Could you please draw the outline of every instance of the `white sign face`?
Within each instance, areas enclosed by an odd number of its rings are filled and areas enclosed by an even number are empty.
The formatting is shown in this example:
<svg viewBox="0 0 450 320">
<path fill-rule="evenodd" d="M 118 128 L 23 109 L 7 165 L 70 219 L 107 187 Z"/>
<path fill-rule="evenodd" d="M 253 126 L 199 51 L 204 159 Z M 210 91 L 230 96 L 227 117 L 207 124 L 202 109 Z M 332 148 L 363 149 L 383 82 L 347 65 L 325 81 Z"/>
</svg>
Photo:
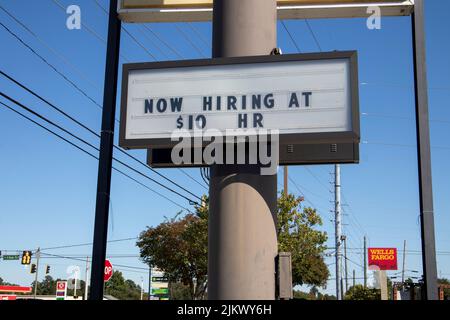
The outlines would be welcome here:
<svg viewBox="0 0 450 320">
<path fill-rule="evenodd" d="M 354 101 L 352 94 L 352 68 L 354 68 L 351 58 L 324 58 L 315 60 L 287 60 L 252 63 L 227 64 L 165 68 L 131 69 L 124 73 L 128 86 L 123 88 L 122 119 L 121 144 L 126 147 L 148 147 L 155 144 L 160 146 L 162 141 L 170 141 L 172 134 L 178 130 L 186 130 L 190 133 L 197 131 L 207 136 L 218 132 L 225 137 L 231 129 L 233 133 L 255 129 L 279 130 L 280 136 L 291 134 L 318 134 L 351 132 L 358 129 L 353 127 Z"/>
</svg>

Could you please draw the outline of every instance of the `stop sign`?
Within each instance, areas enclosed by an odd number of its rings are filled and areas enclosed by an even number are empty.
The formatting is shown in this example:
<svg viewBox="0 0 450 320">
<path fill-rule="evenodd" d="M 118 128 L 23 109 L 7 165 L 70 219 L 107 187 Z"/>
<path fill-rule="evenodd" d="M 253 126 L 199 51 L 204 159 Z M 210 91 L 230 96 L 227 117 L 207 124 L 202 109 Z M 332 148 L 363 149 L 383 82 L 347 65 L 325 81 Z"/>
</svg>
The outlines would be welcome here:
<svg viewBox="0 0 450 320">
<path fill-rule="evenodd" d="M 110 261 L 109 260 L 105 260 L 104 275 L 104 280 L 105 282 L 109 281 L 113 274 L 113 267 Z"/>
</svg>

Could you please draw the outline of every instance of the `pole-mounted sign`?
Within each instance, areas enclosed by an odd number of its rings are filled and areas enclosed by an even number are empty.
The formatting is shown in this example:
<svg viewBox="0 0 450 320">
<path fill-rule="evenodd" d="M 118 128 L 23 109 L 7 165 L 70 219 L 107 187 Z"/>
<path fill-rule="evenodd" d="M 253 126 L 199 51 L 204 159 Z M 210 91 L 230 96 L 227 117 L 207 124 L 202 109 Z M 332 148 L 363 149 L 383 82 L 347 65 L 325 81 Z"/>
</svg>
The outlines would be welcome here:
<svg viewBox="0 0 450 320">
<path fill-rule="evenodd" d="M 397 248 L 368 248 L 368 264 L 369 268 L 374 266 L 380 270 L 398 270 L 397 263 Z"/>
<path fill-rule="evenodd" d="M 110 280 L 113 274 L 113 267 L 110 261 L 109 260 L 105 260 L 104 275 L 104 282 L 106 282 Z"/>
<path fill-rule="evenodd" d="M 201 146 L 205 146 L 215 138 L 220 137 L 224 143 L 228 136 L 256 135 L 263 130 L 279 130 L 279 145 L 323 143 L 359 143 L 359 120 L 357 63 L 356 51 L 309 54 L 280 55 L 165 62 L 125 64 L 123 71 L 120 138 L 120 146 L 130 149 L 137 148 L 169 148 L 177 145 L 180 137 L 191 137 L 202 136 Z M 353 163 L 358 161 L 358 154 L 354 153 Z M 320 153 L 315 160 L 321 162 Z M 292 165 L 296 159 L 289 159 Z"/>
</svg>

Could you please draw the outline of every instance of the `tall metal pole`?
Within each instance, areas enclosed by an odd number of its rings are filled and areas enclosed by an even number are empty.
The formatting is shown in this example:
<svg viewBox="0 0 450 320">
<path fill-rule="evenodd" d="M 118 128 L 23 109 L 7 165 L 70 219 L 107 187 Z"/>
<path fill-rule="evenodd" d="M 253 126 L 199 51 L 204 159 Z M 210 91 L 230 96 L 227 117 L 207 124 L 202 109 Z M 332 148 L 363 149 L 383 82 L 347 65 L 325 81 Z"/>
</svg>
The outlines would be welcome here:
<svg viewBox="0 0 450 320">
<path fill-rule="evenodd" d="M 423 270 L 425 285 L 425 299 L 430 300 L 438 300 L 436 255 L 435 246 L 434 215 L 432 185 L 430 139 L 429 124 L 428 101 L 428 86 L 427 81 L 426 58 L 424 14 L 424 0 L 416 0 L 414 6 L 414 11 L 412 18 L 413 45 L 415 90 L 416 120 L 417 148 L 418 156 L 418 167 L 420 206 L 422 244 L 422 256 Z"/>
<path fill-rule="evenodd" d="M 402 271 L 402 285 L 404 282 L 405 268 L 406 252 L 406 240 L 404 240 L 403 252 L 403 256 Z"/>
<path fill-rule="evenodd" d="M 364 286 L 366 289 L 367 285 L 367 247 L 366 238 L 364 235 L 364 253 L 363 251 L 364 259 Z"/>
<path fill-rule="evenodd" d="M 89 282 L 88 283 L 89 271 L 89 257 L 87 257 L 86 262 L 85 279 L 85 300 L 89 299 L 88 298 Z"/>
<path fill-rule="evenodd" d="M 151 280 L 152 276 L 152 268 L 150 265 L 149 270 L 149 278 L 148 293 L 148 300 L 151 300 L 151 290 L 152 278 Z"/>
<path fill-rule="evenodd" d="M 277 175 L 260 175 L 260 165 L 212 165 L 210 173 L 210 207 L 208 247 L 208 299 L 218 300 L 231 299 L 266 299 L 271 300 L 275 298 L 275 260 L 277 253 L 277 240 L 275 220 L 277 193 Z M 213 8 L 213 58 L 259 55 L 269 55 L 277 43 L 277 17 L 276 0 L 215 0 Z"/>
<path fill-rule="evenodd" d="M 353 270 L 353 287 L 355 287 L 356 283 L 356 276 L 354 268 Z"/>
<path fill-rule="evenodd" d="M 344 246 L 344 254 L 345 276 L 345 290 L 347 293 L 348 289 L 348 272 L 347 255 L 347 240 L 346 236 L 343 236 Z"/>
<path fill-rule="evenodd" d="M 99 161 L 96 205 L 93 244 L 92 262 L 91 285 L 90 300 L 103 300 L 103 283 L 104 266 L 106 255 L 107 235 L 111 180 L 112 162 L 114 135 L 115 116 L 118 74 L 121 22 L 117 16 L 117 0 L 110 0 L 109 16 L 108 35 L 104 89 L 102 120 Z"/>
<path fill-rule="evenodd" d="M 38 248 L 36 252 L 36 268 L 35 277 L 34 294 L 34 298 L 35 300 L 37 296 L 38 280 L 39 264 L 40 256 L 40 248 Z"/>
<path fill-rule="evenodd" d="M 341 273 L 340 269 L 341 265 L 341 215 L 340 192 L 340 165 L 336 163 L 335 168 L 335 231 L 336 261 L 335 266 L 336 264 L 336 294 L 337 300 L 342 300 L 341 290 L 340 286 L 341 286 Z"/>
</svg>

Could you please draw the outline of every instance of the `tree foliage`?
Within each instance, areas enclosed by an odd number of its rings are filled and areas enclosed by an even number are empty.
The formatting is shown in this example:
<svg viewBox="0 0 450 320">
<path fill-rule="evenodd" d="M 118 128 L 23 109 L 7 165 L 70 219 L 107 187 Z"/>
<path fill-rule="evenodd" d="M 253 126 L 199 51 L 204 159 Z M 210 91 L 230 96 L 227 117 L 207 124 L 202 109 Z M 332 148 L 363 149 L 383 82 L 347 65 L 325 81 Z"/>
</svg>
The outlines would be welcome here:
<svg viewBox="0 0 450 320">
<path fill-rule="evenodd" d="M 279 248 L 279 252 L 291 252 L 292 256 L 292 269 L 293 285 L 301 285 L 305 284 L 317 286 L 324 286 L 329 276 L 329 271 L 324 261 L 325 242 L 327 241 L 327 233 L 314 229 L 318 226 L 322 226 L 322 221 L 316 210 L 312 208 L 306 207 L 302 209 L 301 204 L 303 198 L 295 196 L 291 194 L 287 195 L 283 192 L 278 199 L 278 220 L 277 225 Z"/>
<path fill-rule="evenodd" d="M 362 285 L 357 285 L 350 287 L 348 291 L 346 293 L 344 299 L 347 300 L 381 300 L 381 293 L 380 289 L 369 288 L 365 287 Z"/>
<path fill-rule="evenodd" d="M 105 285 L 105 295 L 110 295 L 120 300 L 140 300 L 141 292 L 141 287 L 133 282 L 133 281 L 129 279 L 125 279 L 120 271 L 114 271 L 114 272 L 111 278 Z"/>
<path fill-rule="evenodd" d="M 169 279 L 171 299 L 201 299 L 205 297 L 207 274 L 208 222 L 208 198 L 203 196 L 203 205 L 195 207 L 195 212 L 183 216 L 179 213 L 174 218 L 169 219 L 155 227 L 148 227 L 140 234 L 137 245 L 140 249 L 140 256 L 145 263 L 151 266 L 160 268 Z M 323 286 L 329 276 L 329 272 L 323 257 L 327 237 L 326 233 L 314 229 L 322 224 L 321 218 L 313 208 L 300 208 L 302 198 L 297 198 L 293 195 L 286 196 L 282 194 L 278 200 L 278 218 L 277 226 L 279 246 L 279 251 L 292 252 L 293 285 L 307 284 L 318 286 Z"/>
<path fill-rule="evenodd" d="M 201 299 L 205 297 L 207 270 L 207 257 L 208 211 L 207 198 L 204 197 L 203 206 L 196 206 L 195 210 L 195 214 L 188 214 L 182 217 L 178 214 L 175 218 L 169 220 L 155 227 L 149 227 L 140 234 L 137 244 L 140 249 L 140 254 L 144 262 L 151 266 L 161 268 L 171 283 L 179 282 L 189 288 L 189 299 Z"/>
</svg>

